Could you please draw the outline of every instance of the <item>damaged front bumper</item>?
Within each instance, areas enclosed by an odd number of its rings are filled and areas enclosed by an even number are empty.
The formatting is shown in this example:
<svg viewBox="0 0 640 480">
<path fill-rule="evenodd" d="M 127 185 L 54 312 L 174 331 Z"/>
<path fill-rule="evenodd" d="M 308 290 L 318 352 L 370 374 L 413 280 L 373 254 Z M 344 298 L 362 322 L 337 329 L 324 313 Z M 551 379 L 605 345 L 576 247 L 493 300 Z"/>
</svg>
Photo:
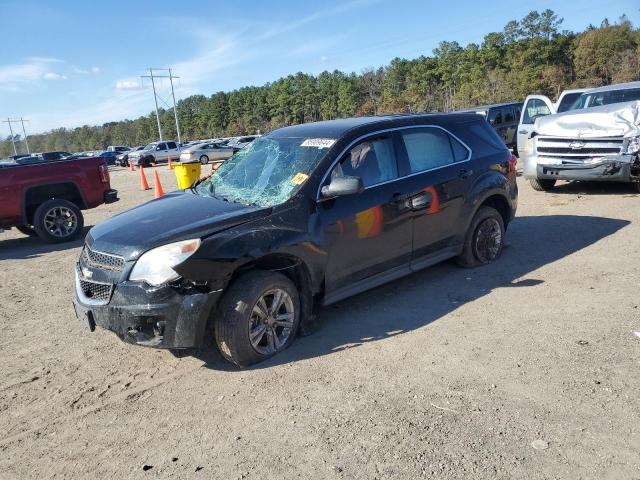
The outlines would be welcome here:
<svg viewBox="0 0 640 480">
<path fill-rule="evenodd" d="M 605 157 L 593 157 L 580 162 L 573 162 L 560 158 L 532 155 L 525 159 L 524 176 L 528 178 L 551 180 L 591 181 L 635 182 L 640 181 L 640 162 L 637 155 L 609 155 Z"/>
<path fill-rule="evenodd" d="M 98 326 L 111 331 L 126 342 L 149 347 L 178 349 L 202 347 L 205 339 L 208 320 L 221 295 L 221 291 L 206 292 L 194 286 L 181 286 L 165 285 L 158 287 L 152 287 L 142 282 L 124 281 L 113 286 L 106 296 L 106 300 L 95 300 L 86 296 L 82 290 L 80 269 L 76 269 L 76 285 L 74 303 L 77 317 L 91 330 Z"/>
</svg>

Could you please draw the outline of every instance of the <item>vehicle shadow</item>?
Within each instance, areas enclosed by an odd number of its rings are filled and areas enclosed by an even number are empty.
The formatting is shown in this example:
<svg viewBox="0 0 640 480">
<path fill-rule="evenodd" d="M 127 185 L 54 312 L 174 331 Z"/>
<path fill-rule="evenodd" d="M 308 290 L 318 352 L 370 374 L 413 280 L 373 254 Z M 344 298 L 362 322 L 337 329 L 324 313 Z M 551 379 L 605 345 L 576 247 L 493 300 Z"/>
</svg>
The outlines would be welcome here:
<svg viewBox="0 0 640 480">
<path fill-rule="evenodd" d="M 85 226 L 79 237 L 74 241 L 55 244 L 49 244 L 44 242 L 36 236 L 30 237 L 25 235 L 18 238 L 13 238 L 4 240 L 0 240 L 0 260 L 11 259 L 26 259 L 38 257 L 49 252 L 67 250 L 79 247 L 84 243 L 84 239 L 92 226 Z"/>
<path fill-rule="evenodd" d="M 254 367 L 260 369 L 328 354 L 410 331 L 432 323 L 463 305 L 501 288 L 525 288 L 543 283 L 544 279 L 531 274 L 540 268 L 577 252 L 615 233 L 631 222 L 624 220 L 589 216 L 552 215 L 517 217 L 511 224 L 507 235 L 510 245 L 496 263 L 476 269 L 462 269 L 449 261 L 321 309 L 319 316 L 319 329 L 312 335 L 300 338 L 286 351 Z M 227 370 L 233 369 L 214 348 L 196 355 L 208 368 Z"/>
<path fill-rule="evenodd" d="M 614 182 L 599 182 L 577 181 L 559 182 L 548 194 L 573 194 L 596 195 L 611 195 L 640 196 L 634 185 L 630 183 Z"/>
</svg>

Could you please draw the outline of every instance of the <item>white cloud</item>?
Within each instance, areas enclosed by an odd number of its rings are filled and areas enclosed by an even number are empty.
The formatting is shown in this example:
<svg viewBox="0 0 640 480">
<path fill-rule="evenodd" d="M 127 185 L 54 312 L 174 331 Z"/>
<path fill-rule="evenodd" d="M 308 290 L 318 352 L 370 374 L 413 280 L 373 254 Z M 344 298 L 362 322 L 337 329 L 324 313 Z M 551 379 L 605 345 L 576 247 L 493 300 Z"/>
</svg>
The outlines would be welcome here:
<svg viewBox="0 0 640 480">
<path fill-rule="evenodd" d="M 91 69 L 91 73 L 98 73 L 100 72 L 100 68 L 98 67 L 92 67 Z"/>
<path fill-rule="evenodd" d="M 64 75 L 53 72 L 47 72 L 43 74 L 42 78 L 46 80 L 53 81 L 63 80 L 67 80 L 68 77 Z"/>
<path fill-rule="evenodd" d="M 330 59 L 330 57 L 326 55 L 322 55 L 320 58 L 320 61 L 324 63 L 325 62 L 329 61 Z"/>
<path fill-rule="evenodd" d="M 138 80 L 126 79 L 116 81 L 115 89 L 120 90 L 140 90 L 144 88 L 143 84 Z"/>
</svg>

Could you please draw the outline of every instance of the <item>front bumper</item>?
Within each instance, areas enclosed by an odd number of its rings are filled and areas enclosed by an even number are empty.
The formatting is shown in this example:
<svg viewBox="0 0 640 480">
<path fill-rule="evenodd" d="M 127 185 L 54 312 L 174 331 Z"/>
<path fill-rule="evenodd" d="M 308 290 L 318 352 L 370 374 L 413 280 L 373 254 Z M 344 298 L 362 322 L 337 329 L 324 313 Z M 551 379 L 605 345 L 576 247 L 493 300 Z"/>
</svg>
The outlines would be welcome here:
<svg viewBox="0 0 640 480">
<path fill-rule="evenodd" d="M 532 155 L 525 158 L 524 177 L 531 178 L 554 180 L 599 181 L 629 182 L 638 181 L 637 170 L 640 166 L 637 156 L 629 155 L 614 155 L 597 158 L 591 158 L 583 163 L 567 163 L 559 159 Z"/>
<path fill-rule="evenodd" d="M 203 347 L 208 320 L 221 295 L 221 291 L 205 292 L 192 287 L 176 287 L 168 285 L 157 287 L 151 287 L 141 282 L 124 281 L 115 285 L 105 301 L 96 301 L 86 297 L 81 287 L 79 267 L 76 271 L 76 289 L 73 301 L 77 317 L 93 330 L 94 325 L 112 331 L 123 341 L 134 344 L 158 348 L 170 348 L 174 349 Z"/>
</svg>

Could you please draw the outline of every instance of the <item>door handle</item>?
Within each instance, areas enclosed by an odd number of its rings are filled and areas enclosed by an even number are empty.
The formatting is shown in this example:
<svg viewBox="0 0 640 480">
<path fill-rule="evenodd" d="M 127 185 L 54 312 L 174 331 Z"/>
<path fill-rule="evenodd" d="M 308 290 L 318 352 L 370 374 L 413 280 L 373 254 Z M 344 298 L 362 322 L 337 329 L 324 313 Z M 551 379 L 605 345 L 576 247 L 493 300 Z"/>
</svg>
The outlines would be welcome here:
<svg viewBox="0 0 640 480">
<path fill-rule="evenodd" d="M 411 199 L 411 209 L 416 210 L 427 209 L 431 207 L 432 201 L 432 192 L 425 192 L 416 196 Z"/>
<path fill-rule="evenodd" d="M 519 130 L 518 133 L 521 134 L 525 134 L 530 133 L 526 130 Z"/>
<path fill-rule="evenodd" d="M 465 179 L 469 177 L 469 176 L 473 174 L 473 170 L 461 169 L 459 172 L 459 176 L 461 179 Z"/>
</svg>

